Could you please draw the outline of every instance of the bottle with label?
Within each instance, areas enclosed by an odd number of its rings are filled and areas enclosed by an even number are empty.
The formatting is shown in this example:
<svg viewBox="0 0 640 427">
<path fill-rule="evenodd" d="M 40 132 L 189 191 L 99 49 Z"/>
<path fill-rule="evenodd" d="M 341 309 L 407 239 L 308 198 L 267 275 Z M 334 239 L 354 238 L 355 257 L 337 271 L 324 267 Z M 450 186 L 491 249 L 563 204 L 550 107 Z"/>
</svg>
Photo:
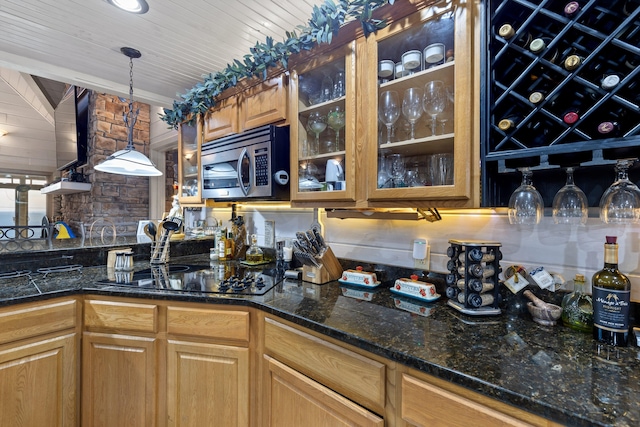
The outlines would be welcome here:
<svg viewBox="0 0 640 427">
<path fill-rule="evenodd" d="M 216 244 L 218 251 L 218 258 L 221 262 L 227 260 L 225 248 L 226 248 L 226 229 L 219 226 L 217 230 L 216 240 Z"/>
<path fill-rule="evenodd" d="M 233 259 L 234 249 L 234 236 L 233 231 L 229 230 L 226 237 L 225 243 L 225 247 L 224 251 L 225 255 L 225 260 L 229 260 Z"/>
<path fill-rule="evenodd" d="M 593 320 L 594 324 L 593 335 L 596 340 L 615 346 L 626 346 L 628 342 L 629 332 L 630 286 L 629 278 L 618 270 L 618 251 L 617 236 L 606 236 L 604 260 L 604 268 L 596 273 L 592 277 L 593 298 Z"/>
<path fill-rule="evenodd" d="M 585 277 L 581 274 L 576 274 L 574 281 L 574 290 L 563 298 L 562 303 L 562 320 L 564 325 L 572 329 L 584 332 L 591 332 L 593 327 L 593 308 L 591 295 L 588 295 L 585 291 Z"/>
</svg>

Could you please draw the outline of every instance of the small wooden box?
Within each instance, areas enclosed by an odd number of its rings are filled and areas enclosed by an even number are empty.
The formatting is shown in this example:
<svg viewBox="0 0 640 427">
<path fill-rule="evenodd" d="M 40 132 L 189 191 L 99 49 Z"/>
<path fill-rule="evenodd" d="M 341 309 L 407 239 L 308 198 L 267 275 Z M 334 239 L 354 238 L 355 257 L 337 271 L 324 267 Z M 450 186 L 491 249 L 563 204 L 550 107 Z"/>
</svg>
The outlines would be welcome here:
<svg viewBox="0 0 640 427">
<path fill-rule="evenodd" d="M 316 284 L 324 284 L 340 278 L 343 270 L 342 266 L 333 253 L 329 246 L 322 257 L 316 258 L 323 266 L 319 268 L 303 265 L 302 280 Z"/>
</svg>

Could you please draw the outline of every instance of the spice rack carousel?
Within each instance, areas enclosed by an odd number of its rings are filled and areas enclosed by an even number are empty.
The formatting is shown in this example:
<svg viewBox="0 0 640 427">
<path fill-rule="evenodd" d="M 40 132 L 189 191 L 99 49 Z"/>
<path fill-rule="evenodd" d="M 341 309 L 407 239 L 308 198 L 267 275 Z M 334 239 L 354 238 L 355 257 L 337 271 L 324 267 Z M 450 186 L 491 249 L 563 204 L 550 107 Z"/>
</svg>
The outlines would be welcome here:
<svg viewBox="0 0 640 427">
<path fill-rule="evenodd" d="M 499 262 L 502 257 L 500 249 L 501 244 L 496 242 L 467 241 L 449 240 L 450 246 L 447 250 L 447 254 L 450 259 L 447 263 L 447 267 L 450 272 L 446 277 L 447 286 L 446 293 L 448 299 L 448 305 L 465 314 L 477 316 L 484 315 L 497 315 L 502 312 L 498 306 L 500 302 L 500 284 L 498 276 L 501 270 Z"/>
</svg>

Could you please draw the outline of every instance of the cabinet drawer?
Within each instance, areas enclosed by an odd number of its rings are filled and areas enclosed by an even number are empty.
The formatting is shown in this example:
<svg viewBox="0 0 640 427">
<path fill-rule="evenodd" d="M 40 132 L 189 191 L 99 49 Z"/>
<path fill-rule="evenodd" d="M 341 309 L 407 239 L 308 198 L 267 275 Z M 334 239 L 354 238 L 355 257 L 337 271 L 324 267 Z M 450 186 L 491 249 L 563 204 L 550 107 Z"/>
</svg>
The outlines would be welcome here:
<svg viewBox="0 0 640 427">
<path fill-rule="evenodd" d="M 249 313 L 241 311 L 232 311 L 175 307 L 167 307 L 167 333 L 235 340 L 249 342 Z"/>
<path fill-rule="evenodd" d="M 385 365 L 319 338 L 270 319 L 265 319 L 265 351 L 290 366 L 337 392 L 378 413 L 384 413 L 385 393 Z"/>
<path fill-rule="evenodd" d="M 31 305 L 17 309 L 7 309 L 0 311 L 0 344 L 14 341 L 75 327 L 77 323 L 77 303 L 74 299 L 65 301 L 42 304 Z"/>
<path fill-rule="evenodd" d="M 94 328 L 127 331 L 156 333 L 158 330 L 158 307 L 155 305 L 91 300 L 87 300 L 84 306 L 84 323 L 86 329 Z"/>
<path fill-rule="evenodd" d="M 401 385 L 402 393 L 401 414 L 402 420 L 416 426 L 458 426 L 463 427 L 472 425 L 477 427 L 520 426 L 531 426 L 531 425 L 481 404 L 406 374 L 403 374 Z"/>
</svg>

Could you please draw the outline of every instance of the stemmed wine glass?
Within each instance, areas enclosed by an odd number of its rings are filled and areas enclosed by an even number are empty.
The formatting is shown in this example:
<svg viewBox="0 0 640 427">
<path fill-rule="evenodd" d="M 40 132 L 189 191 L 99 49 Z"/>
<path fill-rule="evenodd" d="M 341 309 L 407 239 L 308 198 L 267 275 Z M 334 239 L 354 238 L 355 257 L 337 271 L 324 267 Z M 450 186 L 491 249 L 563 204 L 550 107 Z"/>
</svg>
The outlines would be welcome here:
<svg viewBox="0 0 640 427">
<path fill-rule="evenodd" d="M 391 129 L 399 117 L 400 115 L 400 106 L 398 94 L 396 91 L 383 91 L 380 97 L 379 108 L 378 112 L 380 121 L 387 126 L 387 143 L 391 143 Z"/>
<path fill-rule="evenodd" d="M 573 166 L 566 168 L 566 184 L 556 194 L 553 200 L 552 207 L 552 213 L 553 219 L 556 224 L 586 224 L 588 217 L 588 201 L 585 194 L 574 182 L 573 176 L 574 170 Z"/>
<path fill-rule="evenodd" d="M 392 154 L 389 156 L 391 159 L 391 165 L 390 163 L 391 171 L 391 177 L 393 181 L 394 187 L 399 187 L 402 182 L 401 181 L 404 177 L 406 170 L 405 160 L 401 154 Z"/>
<path fill-rule="evenodd" d="M 307 129 L 316 135 L 315 147 L 314 154 L 319 154 L 320 150 L 320 144 L 319 135 L 326 129 L 327 125 L 325 116 L 316 111 L 310 114 L 307 123 Z"/>
<path fill-rule="evenodd" d="M 508 208 L 509 224 L 530 225 L 534 225 L 539 223 L 543 215 L 543 200 L 540 194 L 532 184 L 531 177 L 533 172 L 528 168 L 521 168 L 522 176 L 522 183 L 514 192 L 510 198 Z"/>
<path fill-rule="evenodd" d="M 345 111 L 341 106 L 337 106 L 332 108 L 328 114 L 327 119 L 328 126 L 335 131 L 336 135 L 335 147 L 335 151 L 339 151 L 339 133 L 341 129 L 345 127 Z"/>
<path fill-rule="evenodd" d="M 423 110 L 422 103 L 422 98 L 423 94 L 421 89 L 416 87 L 405 89 L 402 105 L 402 112 L 411 125 L 411 139 L 415 139 L 415 131 L 414 133 L 415 124 L 422 115 Z"/>
<path fill-rule="evenodd" d="M 453 107 L 454 103 L 454 90 L 452 86 L 447 86 L 445 89 L 446 97 L 445 108 L 443 112 L 447 112 L 447 110 L 451 111 L 453 109 L 449 106 Z M 444 114 L 444 116 L 438 119 L 438 123 L 440 123 L 441 127 L 441 134 L 445 134 L 445 129 L 449 114 Z"/>
<path fill-rule="evenodd" d="M 617 175 L 617 179 L 603 194 L 600 201 L 600 217 L 603 222 L 610 224 L 628 224 L 640 222 L 640 189 L 632 182 L 628 178 L 628 170 L 637 159 L 621 159 L 617 161 L 615 168 Z"/>
<path fill-rule="evenodd" d="M 436 131 L 437 115 L 443 112 L 446 105 L 446 96 L 444 82 L 437 80 L 435 81 L 431 81 L 426 84 L 424 90 L 423 107 L 425 112 L 431 116 L 432 120 L 432 136 L 436 136 Z"/>
</svg>

